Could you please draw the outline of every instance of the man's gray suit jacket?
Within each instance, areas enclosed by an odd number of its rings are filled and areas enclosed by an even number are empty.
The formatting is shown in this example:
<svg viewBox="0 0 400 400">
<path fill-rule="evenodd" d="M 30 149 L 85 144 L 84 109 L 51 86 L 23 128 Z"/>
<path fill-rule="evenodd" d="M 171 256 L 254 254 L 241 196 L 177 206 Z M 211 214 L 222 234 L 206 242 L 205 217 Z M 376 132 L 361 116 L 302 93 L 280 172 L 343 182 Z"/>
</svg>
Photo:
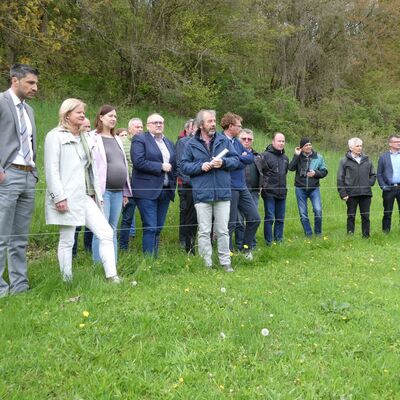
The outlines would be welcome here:
<svg viewBox="0 0 400 400">
<path fill-rule="evenodd" d="M 11 164 L 19 152 L 21 144 L 20 139 L 19 124 L 19 120 L 12 97 L 8 91 L 0 93 L 0 172 L 4 172 Z M 26 110 L 32 126 L 32 138 L 33 160 L 35 163 L 36 157 L 36 150 L 37 146 L 36 133 L 36 129 L 33 109 L 26 103 Z M 37 170 L 35 167 L 32 174 L 37 178 Z"/>
</svg>

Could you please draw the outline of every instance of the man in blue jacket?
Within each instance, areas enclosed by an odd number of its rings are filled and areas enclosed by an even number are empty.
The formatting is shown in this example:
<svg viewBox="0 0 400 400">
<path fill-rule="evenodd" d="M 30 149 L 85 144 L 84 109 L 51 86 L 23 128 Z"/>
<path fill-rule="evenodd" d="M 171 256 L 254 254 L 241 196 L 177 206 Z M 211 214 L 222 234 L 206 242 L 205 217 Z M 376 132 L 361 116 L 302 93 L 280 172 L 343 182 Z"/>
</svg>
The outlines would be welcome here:
<svg viewBox="0 0 400 400">
<path fill-rule="evenodd" d="M 391 227 L 391 221 L 394 204 L 395 199 L 396 200 L 400 211 L 400 135 L 391 135 L 389 138 L 389 150 L 380 156 L 378 162 L 377 176 L 378 182 L 382 190 L 384 213 L 382 221 L 382 231 L 389 234 Z"/>
<path fill-rule="evenodd" d="M 180 167 L 183 174 L 190 176 L 194 201 L 197 214 L 198 226 L 198 244 L 199 252 L 208 268 L 212 268 L 212 245 L 210 236 L 214 218 L 214 232 L 217 238 L 219 262 L 227 272 L 234 272 L 231 264 L 229 244 L 229 233 L 228 226 L 230 211 L 231 190 L 230 179 L 230 171 L 236 169 L 239 163 L 239 158 L 228 138 L 224 135 L 216 132 L 216 114 L 214 110 L 201 110 L 196 117 L 196 121 L 198 128 L 193 138 L 186 144 Z"/>
<path fill-rule="evenodd" d="M 143 231 L 142 248 L 144 254 L 156 256 L 158 251 L 159 240 L 161 231 L 164 225 L 170 201 L 173 201 L 176 187 L 176 162 L 174 145 L 169 139 L 164 136 L 164 120 L 162 116 L 158 114 L 151 114 L 147 120 L 147 132 L 134 136 L 131 147 L 131 159 L 133 163 L 132 182 L 132 194 L 139 209 L 143 225 Z"/>
<path fill-rule="evenodd" d="M 233 250 L 232 236 L 235 231 L 238 220 L 239 211 L 243 214 L 246 221 L 243 242 L 243 247 L 238 250 L 242 251 L 246 259 L 251 260 L 253 259 L 251 248 L 257 229 L 260 223 L 260 217 L 252 197 L 247 187 L 246 182 L 244 169 L 246 165 L 254 164 L 254 155 L 245 149 L 238 138 L 242 127 L 241 123 L 242 119 L 239 115 L 228 112 L 222 118 L 221 123 L 225 136 L 229 139 L 233 146 L 239 157 L 239 164 L 237 169 L 231 171 L 231 182 L 232 196 L 230 208 L 229 233 L 230 235 L 230 248 Z"/>
</svg>

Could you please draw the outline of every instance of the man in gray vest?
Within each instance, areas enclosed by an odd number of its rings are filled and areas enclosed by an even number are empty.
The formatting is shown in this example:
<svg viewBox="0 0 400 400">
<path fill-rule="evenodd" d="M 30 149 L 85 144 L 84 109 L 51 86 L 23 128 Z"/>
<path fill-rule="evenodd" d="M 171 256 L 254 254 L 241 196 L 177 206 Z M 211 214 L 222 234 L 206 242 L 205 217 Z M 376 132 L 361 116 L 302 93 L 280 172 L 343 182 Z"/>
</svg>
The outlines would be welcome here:
<svg viewBox="0 0 400 400">
<path fill-rule="evenodd" d="M 39 72 L 30 66 L 22 64 L 15 64 L 10 68 L 11 87 L 6 92 L 0 93 L 0 233 L 0 297 L 10 294 L 20 293 L 29 289 L 26 254 L 29 228 L 34 209 L 35 185 L 37 181 L 36 156 L 36 130 L 33 110 L 24 100 L 32 98 L 36 94 Z M 3 277 L 7 261 L 8 267 L 9 284 Z"/>
</svg>

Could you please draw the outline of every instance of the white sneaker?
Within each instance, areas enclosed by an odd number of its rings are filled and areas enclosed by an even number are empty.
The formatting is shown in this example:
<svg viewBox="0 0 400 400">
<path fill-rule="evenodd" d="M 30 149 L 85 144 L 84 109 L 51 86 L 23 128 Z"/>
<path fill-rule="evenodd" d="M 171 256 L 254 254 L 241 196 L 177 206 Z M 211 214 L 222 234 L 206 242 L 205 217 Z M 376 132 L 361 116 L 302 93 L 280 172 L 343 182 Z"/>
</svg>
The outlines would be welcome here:
<svg viewBox="0 0 400 400">
<path fill-rule="evenodd" d="M 234 270 L 230 264 L 226 265 L 224 265 L 222 266 L 226 272 L 234 272 Z"/>
<path fill-rule="evenodd" d="M 107 278 L 107 280 L 108 282 L 118 284 L 122 283 L 122 279 L 117 275 Z"/>
</svg>

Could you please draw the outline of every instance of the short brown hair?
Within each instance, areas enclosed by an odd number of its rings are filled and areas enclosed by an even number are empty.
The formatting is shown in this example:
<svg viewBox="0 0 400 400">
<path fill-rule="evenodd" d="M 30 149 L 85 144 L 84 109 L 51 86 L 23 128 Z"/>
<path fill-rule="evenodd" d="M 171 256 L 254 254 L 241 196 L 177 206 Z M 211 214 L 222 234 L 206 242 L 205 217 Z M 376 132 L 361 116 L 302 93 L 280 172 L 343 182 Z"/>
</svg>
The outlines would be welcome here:
<svg viewBox="0 0 400 400">
<path fill-rule="evenodd" d="M 238 120 L 241 122 L 243 121 L 242 117 L 238 115 L 231 112 L 228 112 L 222 117 L 220 125 L 224 130 L 228 129 L 230 125 L 235 125 L 237 120 Z"/>
</svg>

